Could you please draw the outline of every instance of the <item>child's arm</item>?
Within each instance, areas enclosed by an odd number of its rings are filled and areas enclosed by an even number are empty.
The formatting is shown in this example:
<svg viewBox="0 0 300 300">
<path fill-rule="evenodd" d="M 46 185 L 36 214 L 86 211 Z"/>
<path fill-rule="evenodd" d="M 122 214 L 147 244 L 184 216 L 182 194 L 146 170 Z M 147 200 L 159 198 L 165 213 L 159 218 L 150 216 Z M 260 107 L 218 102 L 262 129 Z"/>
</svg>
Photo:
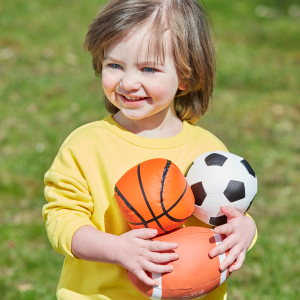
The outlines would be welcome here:
<svg viewBox="0 0 300 300">
<path fill-rule="evenodd" d="M 226 215 L 228 220 L 227 224 L 220 226 L 214 228 L 214 233 L 219 234 L 225 234 L 226 236 L 225 240 L 209 252 L 210 257 L 214 257 L 230 249 L 229 253 L 228 255 L 220 266 L 221 271 L 233 264 L 229 269 L 230 272 L 240 269 L 245 259 L 246 253 L 252 243 L 256 233 L 256 227 L 255 223 L 252 218 L 244 215 L 232 207 L 227 206 L 225 207 L 221 207 L 221 211 Z"/>
<path fill-rule="evenodd" d="M 146 284 L 152 286 L 157 286 L 160 284 L 148 276 L 145 271 L 158 273 L 171 272 L 174 268 L 170 265 L 159 265 L 159 263 L 163 263 L 178 259 L 178 255 L 174 253 L 159 253 L 158 251 L 172 250 L 177 248 L 177 244 L 164 242 L 146 240 L 154 237 L 158 234 L 156 229 L 138 229 L 130 231 L 118 236 L 102 232 L 91 226 L 83 226 L 76 231 L 72 240 L 72 253 L 79 258 L 90 261 L 118 264 L 135 274 L 138 278 Z"/>
</svg>

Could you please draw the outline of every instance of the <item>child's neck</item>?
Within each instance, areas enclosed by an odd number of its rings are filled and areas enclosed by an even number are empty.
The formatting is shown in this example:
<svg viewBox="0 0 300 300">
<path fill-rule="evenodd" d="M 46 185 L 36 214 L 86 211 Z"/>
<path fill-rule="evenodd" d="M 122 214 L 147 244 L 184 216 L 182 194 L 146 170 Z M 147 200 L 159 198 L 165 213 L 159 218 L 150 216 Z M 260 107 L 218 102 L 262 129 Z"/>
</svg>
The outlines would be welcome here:
<svg viewBox="0 0 300 300">
<path fill-rule="evenodd" d="M 146 118 L 140 119 L 130 119 L 124 116 L 121 111 L 120 111 L 113 116 L 116 122 L 129 131 L 139 136 L 147 138 L 166 138 L 174 136 L 180 133 L 183 127 L 182 121 L 175 115 L 171 112 L 167 113 L 164 118 L 159 117 L 155 115 Z"/>
</svg>

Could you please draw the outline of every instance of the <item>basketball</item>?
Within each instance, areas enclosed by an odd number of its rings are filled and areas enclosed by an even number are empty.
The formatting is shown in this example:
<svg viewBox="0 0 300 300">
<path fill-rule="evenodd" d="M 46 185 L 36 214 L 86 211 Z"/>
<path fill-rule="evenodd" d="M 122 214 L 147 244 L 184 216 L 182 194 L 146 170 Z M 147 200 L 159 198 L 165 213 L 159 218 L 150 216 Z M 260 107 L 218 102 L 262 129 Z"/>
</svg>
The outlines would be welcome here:
<svg viewBox="0 0 300 300">
<path fill-rule="evenodd" d="M 216 288 L 226 280 L 230 272 L 226 269 L 222 272 L 218 271 L 221 263 L 229 253 L 227 252 L 210 259 L 208 252 L 223 240 L 225 236 L 213 233 L 211 229 L 199 227 L 186 227 L 176 229 L 168 233 L 159 236 L 152 239 L 156 241 L 173 242 L 178 243 L 178 248 L 173 251 L 179 254 L 179 259 L 168 263 L 174 266 L 173 272 L 160 274 L 147 272 L 148 276 L 160 282 L 158 287 L 148 286 L 137 278 L 134 274 L 129 271 L 127 273 L 129 280 L 135 289 L 141 294 L 147 298 L 156 299 L 199 299 Z"/>
<path fill-rule="evenodd" d="M 169 160 L 160 158 L 145 161 L 127 171 L 119 180 L 116 184 L 115 189 L 115 195 L 120 209 L 124 217 L 132 229 L 145 228 L 158 229 L 158 234 L 162 234 L 175 228 L 182 224 L 194 213 L 195 201 L 193 193 L 186 179 L 178 167 Z"/>
</svg>

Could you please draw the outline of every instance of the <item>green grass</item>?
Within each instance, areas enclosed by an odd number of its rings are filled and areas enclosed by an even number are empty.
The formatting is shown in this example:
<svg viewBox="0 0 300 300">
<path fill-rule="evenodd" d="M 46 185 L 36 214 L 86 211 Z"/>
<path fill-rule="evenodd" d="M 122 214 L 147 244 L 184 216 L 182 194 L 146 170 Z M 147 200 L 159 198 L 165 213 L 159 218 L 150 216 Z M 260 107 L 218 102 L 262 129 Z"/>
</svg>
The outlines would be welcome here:
<svg viewBox="0 0 300 300">
<path fill-rule="evenodd" d="M 101 1 L 37 1 L 3 0 L 0 5 L 0 196 L 0 298 L 4 300 L 17 299 L 55 299 L 55 291 L 64 258 L 52 249 L 47 239 L 41 214 L 41 208 L 45 202 L 43 195 L 43 175 L 50 166 L 61 144 L 70 132 L 82 124 L 103 118 L 107 114 L 104 108 L 100 80 L 93 75 L 90 55 L 81 51 L 88 25 L 99 9 Z M 299 177 L 300 163 L 300 104 L 299 100 L 300 88 L 300 41 L 299 37 L 300 17 L 298 1 L 261 0 L 243 1 L 206 1 L 207 9 L 214 23 L 218 58 L 218 72 L 213 106 L 198 123 L 220 137 L 232 152 L 241 155 L 251 162 L 259 178 L 259 192 L 250 211 L 256 222 L 259 232 L 259 238 L 255 246 L 248 254 L 242 269 L 229 277 L 229 300 L 300 299 L 299 227 L 300 195 Z"/>
</svg>

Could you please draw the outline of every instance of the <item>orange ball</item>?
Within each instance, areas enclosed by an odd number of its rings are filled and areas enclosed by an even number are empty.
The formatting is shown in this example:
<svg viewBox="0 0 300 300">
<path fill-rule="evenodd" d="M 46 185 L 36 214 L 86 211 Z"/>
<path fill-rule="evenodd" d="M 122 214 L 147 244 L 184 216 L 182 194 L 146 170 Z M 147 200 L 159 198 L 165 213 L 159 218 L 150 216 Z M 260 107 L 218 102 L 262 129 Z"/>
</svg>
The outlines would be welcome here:
<svg viewBox="0 0 300 300">
<path fill-rule="evenodd" d="M 216 288 L 226 280 L 230 274 L 227 268 L 222 272 L 218 271 L 221 263 L 228 255 L 228 251 L 211 259 L 207 253 L 225 238 L 225 235 L 214 234 L 211 229 L 199 227 L 185 227 L 183 228 L 178 228 L 172 231 L 154 238 L 151 240 L 166 242 L 173 242 L 178 244 L 178 248 L 172 251 L 179 254 L 179 259 L 166 264 L 173 265 L 173 271 L 169 273 L 154 273 L 146 272 L 149 277 L 158 281 L 159 287 L 148 286 L 140 280 L 131 272 L 127 270 L 128 279 L 136 290 L 141 294 L 147 298 L 156 299 L 170 299 L 174 300 L 185 299 L 199 299 Z"/>
<path fill-rule="evenodd" d="M 184 176 L 177 166 L 169 160 L 160 158 L 145 161 L 127 171 L 116 184 L 115 189 L 115 195 L 121 211 L 124 217 L 132 229 L 145 228 L 150 228 L 157 229 L 159 234 L 164 233 L 173 229 L 184 223 L 193 213 L 195 204 L 195 200 L 191 189 Z"/>
</svg>

